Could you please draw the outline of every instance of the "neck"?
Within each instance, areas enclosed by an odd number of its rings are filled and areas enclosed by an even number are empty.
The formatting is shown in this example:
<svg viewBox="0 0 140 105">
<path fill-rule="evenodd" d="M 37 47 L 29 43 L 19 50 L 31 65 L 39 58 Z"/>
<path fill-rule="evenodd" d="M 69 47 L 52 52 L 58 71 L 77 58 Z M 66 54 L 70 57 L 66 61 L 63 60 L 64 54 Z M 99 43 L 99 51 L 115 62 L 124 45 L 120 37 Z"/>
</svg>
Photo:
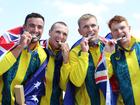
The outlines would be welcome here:
<svg viewBox="0 0 140 105">
<path fill-rule="evenodd" d="M 30 46 L 28 47 L 30 50 L 34 50 L 37 45 L 37 41 L 36 43 L 32 43 L 28 45 Z"/>
<path fill-rule="evenodd" d="M 121 44 L 123 48 L 127 48 L 126 49 L 130 47 L 130 41 L 129 41 L 125 43 L 123 43 Z"/>
</svg>

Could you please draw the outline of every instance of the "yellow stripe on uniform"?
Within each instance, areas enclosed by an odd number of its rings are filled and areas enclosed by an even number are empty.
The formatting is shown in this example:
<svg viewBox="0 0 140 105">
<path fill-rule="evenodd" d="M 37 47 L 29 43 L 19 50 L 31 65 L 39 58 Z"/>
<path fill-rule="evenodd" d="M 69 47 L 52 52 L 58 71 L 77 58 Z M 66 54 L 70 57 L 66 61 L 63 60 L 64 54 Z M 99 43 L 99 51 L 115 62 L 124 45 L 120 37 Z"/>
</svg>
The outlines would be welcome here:
<svg viewBox="0 0 140 105">
<path fill-rule="evenodd" d="M 9 70 L 9 69 L 16 61 L 15 57 L 14 56 L 11 52 L 8 52 L 5 56 L 0 62 L 0 77 L 2 75 Z M 7 65 L 4 64 L 9 64 Z"/>
<path fill-rule="evenodd" d="M 3 84 L 4 86 L 2 76 L 6 71 L 7 73 L 7 71 L 16 61 L 16 60 L 14 56 L 11 52 L 8 52 L 6 56 L 5 54 L 4 60 L 3 58 L 0 62 L 0 72 L 1 70 L 0 75 L 0 94 L 1 92 L 0 99 L 0 105 L 3 103 L 1 103 L 2 101 L 2 96 Z M 4 65 L 5 63 L 6 61 L 8 65 Z"/>
<path fill-rule="evenodd" d="M 41 64 L 44 62 L 47 56 L 46 55 L 46 51 L 45 53 L 44 49 L 42 49 L 39 45 L 38 49 L 38 53 L 40 60 Z"/>
<path fill-rule="evenodd" d="M 135 49 L 134 51 L 133 51 L 129 53 L 130 52 L 126 53 L 125 52 L 126 59 L 127 57 L 127 62 L 129 70 L 129 74 L 130 74 L 131 81 L 133 92 L 135 103 L 136 105 L 140 105 L 140 99 L 139 101 L 140 95 L 139 91 L 140 93 L 140 69 L 137 58 Z"/>
<path fill-rule="evenodd" d="M 53 87 L 52 88 L 53 83 L 54 69 L 55 63 L 54 65 L 55 61 L 54 63 L 54 57 L 52 57 L 50 56 L 47 68 L 46 77 L 46 86 L 45 89 L 46 89 L 45 93 L 46 91 L 45 96 L 44 95 L 41 99 L 41 104 L 39 105 L 50 105 L 51 96 Z"/>
<path fill-rule="evenodd" d="M 11 101 L 11 105 L 15 105 L 14 104 L 13 100 L 15 100 L 14 95 L 14 86 L 17 84 L 21 84 L 21 82 L 22 82 L 24 78 L 29 65 L 31 56 L 30 53 L 27 53 L 27 50 L 23 50 L 23 51 L 20 58 L 18 69 L 15 77 L 12 82 L 11 87 L 11 94 L 12 100 Z"/>
</svg>

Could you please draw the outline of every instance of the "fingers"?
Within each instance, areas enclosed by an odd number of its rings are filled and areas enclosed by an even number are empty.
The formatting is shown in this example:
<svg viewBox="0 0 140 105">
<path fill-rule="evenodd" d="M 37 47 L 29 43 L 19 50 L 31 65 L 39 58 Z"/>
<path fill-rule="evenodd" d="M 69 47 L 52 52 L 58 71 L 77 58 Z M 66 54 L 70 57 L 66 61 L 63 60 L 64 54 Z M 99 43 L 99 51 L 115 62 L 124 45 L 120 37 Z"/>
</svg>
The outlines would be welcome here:
<svg viewBox="0 0 140 105">
<path fill-rule="evenodd" d="M 59 43 L 61 47 L 61 50 L 65 52 L 69 52 L 69 48 L 68 43 L 63 43 L 61 42 Z"/>
<path fill-rule="evenodd" d="M 25 30 L 21 36 L 19 44 L 23 46 L 28 46 L 30 44 L 32 37 L 30 33 L 26 31 Z"/>
<path fill-rule="evenodd" d="M 115 50 L 115 48 L 116 40 L 112 39 L 111 40 L 107 40 L 107 42 L 105 44 L 105 51 L 111 53 Z"/>
<path fill-rule="evenodd" d="M 59 43 L 61 44 L 61 48 L 62 52 L 63 60 L 64 63 L 68 63 L 69 59 L 69 49 L 70 51 L 68 44 L 66 43 Z"/>
<path fill-rule="evenodd" d="M 59 40 L 58 45 L 61 47 L 63 43 L 60 41 Z"/>
<path fill-rule="evenodd" d="M 94 36 L 89 36 L 85 38 L 88 40 L 88 41 L 92 39 L 93 37 Z"/>
<path fill-rule="evenodd" d="M 88 45 L 89 39 L 92 37 L 83 37 L 83 40 L 82 38 L 81 44 L 86 45 Z"/>
<path fill-rule="evenodd" d="M 25 39 L 31 40 L 32 38 L 32 36 L 29 32 L 25 31 L 23 31 L 25 32 L 21 35 L 25 37 Z"/>
<path fill-rule="evenodd" d="M 105 44 L 109 41 L 104 37 L 98 36 L 98 39 L 104 44 Z"/>
<path fill-rule="evenodd" d="M 89 48 L 89 44 L 88 46 L 89 41 L 89 37 L 83 37 L 82 41 L 80 42 L 81 50 L 84 52 L 88 52 Z"/>
<path fill-rule="evenodd" d="M 115 45 L 116 41 L 112 39 L 111 40 L 107 40 L 105 44 L 109 46 Z"/>
</svg>

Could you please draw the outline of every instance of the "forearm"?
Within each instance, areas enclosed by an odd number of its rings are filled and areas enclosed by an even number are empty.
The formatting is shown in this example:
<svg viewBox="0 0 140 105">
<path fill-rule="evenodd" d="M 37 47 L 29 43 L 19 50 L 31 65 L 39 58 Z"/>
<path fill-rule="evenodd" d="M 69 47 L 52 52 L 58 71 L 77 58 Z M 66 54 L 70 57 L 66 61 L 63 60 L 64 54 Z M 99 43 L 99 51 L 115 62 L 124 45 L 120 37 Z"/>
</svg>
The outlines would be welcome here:
<svg viewBox="0 0 140 105">
<path fill-rule="evenodd" d="M 11 51 L 15 58 L 19 58 L 18 57 L 24 48 L 22 45 L 18 45 L 11 50 Z"/>
<path fill-rule="evenodd" d="M 69 79 L 69 75 L 71 68 L 69 63 L 65 64 L 63 62 L 63 64 L 60 71 L 60 85 L 61 89 L 66 90 L 66 86 Z"/>
</svg>

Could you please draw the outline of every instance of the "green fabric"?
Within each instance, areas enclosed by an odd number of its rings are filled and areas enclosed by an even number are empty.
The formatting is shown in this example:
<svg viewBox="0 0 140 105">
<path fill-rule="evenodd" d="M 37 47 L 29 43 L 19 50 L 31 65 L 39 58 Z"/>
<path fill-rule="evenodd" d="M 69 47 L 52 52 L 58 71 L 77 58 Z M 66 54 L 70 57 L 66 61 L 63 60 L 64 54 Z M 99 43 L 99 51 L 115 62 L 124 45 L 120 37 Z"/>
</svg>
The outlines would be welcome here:
<svg viewBox="0 0 140 105">
<path fill-rule="evenodd" d="M 111 60 L 113 67 L 114 73 L 118 82 L 121 94 L 125 105 L 135 105 L 133 91 L 132 87 L 131 80 L 129 72 L 130 71 L 127 64 L 126 60 L 127 58 L 125 56 L 125 51 L 121 50 L 122 49 L 117 49 L 116 52 L 117 53 L 115 53 L 111 56 Z M 136 50 L 136 53 L 137 59 L 139 63 L 140 66 L 140 43 L 135 43 L 134 47 L 135 48 L 131 51 Z"/>
<path fill-rule="evenodd" d="M 11 105 L 11 93 L 10 95 L 11 91 L 10 93 L 11 84 L 16 75 L 18 68 L 18 67 L 20 60 L 20 56 L 19 56 L 16 62 L 7 72 L 3 74 L 3 80 L 4 84 L 2 92 L 2 105 Z M 39 67 L 40 66 L 40 62 L 39 57 L 36 51 L 33 51 L 31 57 L 28 69 L 25 71 L 27 71 L 23 81 L 22 84 L 23 84 L 28 80 L 31 78 L 31 77 Z"/>
</svg>

